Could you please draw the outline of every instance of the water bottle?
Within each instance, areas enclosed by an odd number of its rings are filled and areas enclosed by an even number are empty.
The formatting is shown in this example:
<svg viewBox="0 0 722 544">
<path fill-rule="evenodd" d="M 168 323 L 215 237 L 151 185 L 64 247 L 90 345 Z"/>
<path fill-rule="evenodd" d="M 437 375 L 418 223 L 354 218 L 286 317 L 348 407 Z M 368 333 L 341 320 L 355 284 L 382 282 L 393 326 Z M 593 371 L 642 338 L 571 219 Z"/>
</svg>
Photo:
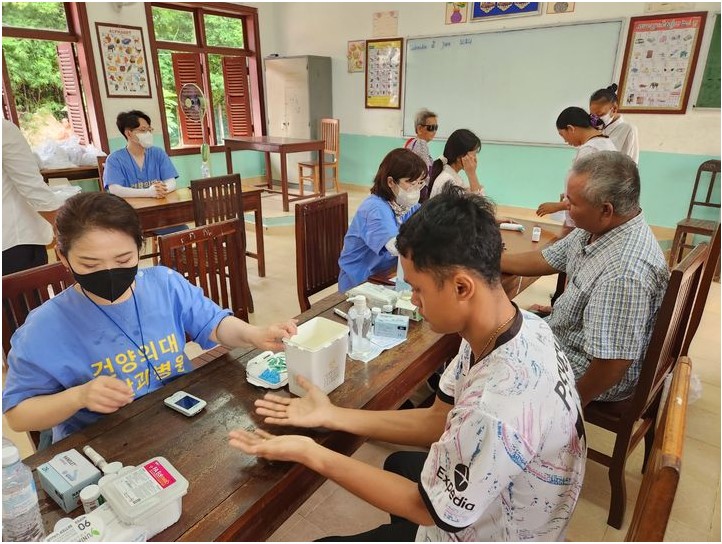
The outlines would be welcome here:
<svg viewBox="0 0 722 544">
<path fill-rule="evenodd" d="M 398 260 L 396 274 L 395 291 L 403 295 L 402 298 L 410 298 L 410 294 L 412 289 L 410 285 L 404 279 L 404 273 L 400 257 Z"/>
<path fill-rule="evenodd" d="M 2 507 L 3 541 L 40 541 L 46 536 L 38 504 L 38 499 L 31 470 L 21 462 L 18 450 L 15 446 L 2 447 Z"/>
<path fill-rule="evenodd" d="M 371 311 L 367 306 L 366 298 L 362 295 L 358 295 L 350 300 L 355 304 L 350 309 L 348 313 L 348 323 L 350 331 L 351 347 L 351 353 L 349 354 L 352 359 L 360 360 L 367 355 L 371 348 L 370 340 L 372 315 Z"/>
<path fill-rule="evenodd" d="M 210 170 L 209 166 L 207 162 L 202 162 L 201 165 L 201 177 L 205 179 L 211 177 Z"/>
</svg>

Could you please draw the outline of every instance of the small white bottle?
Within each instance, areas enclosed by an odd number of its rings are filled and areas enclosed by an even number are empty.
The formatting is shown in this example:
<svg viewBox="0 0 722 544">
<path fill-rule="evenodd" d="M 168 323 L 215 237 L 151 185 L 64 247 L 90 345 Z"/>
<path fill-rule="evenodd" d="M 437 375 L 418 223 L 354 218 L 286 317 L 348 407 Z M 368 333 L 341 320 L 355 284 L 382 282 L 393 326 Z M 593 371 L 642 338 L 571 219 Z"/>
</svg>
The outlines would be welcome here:
<svg viewBox="0 0 722 544">
<path fill-rule="evenodd" d="M 531 241 L 534 242 L 539 242 L 541 237 L 541 229 L 540 227 L 535 225 L 532 230 Z"/>
<path fill-rule="evenodd" d="M 350 300 L 355 304 L 348 312 L 348 325 L 350 330 L 351 348 L 349 356 L 353 359 L 359 360 L 366 356 L 370 350 L 371 318 L 372 314 L 370 309 L 367 306 L 366 298 L 362 295 L 358 295 Z"/>
<path fill-rule="evenodd" d="M 389 314 L 393 313 L 393 309 L 394 309 L 393 305 L 389 304 L 384 304 L 382 312 L 388 314 Z"/>
<path fill-rule="evenodd" d="M 91 512 L 105 502 L 105 501 L 100 492 L 99 486 L 95 484 L 91 484 L 82 489 L 79 494 L 80 499 L 84 510 L 86 514 Z"/>
<path fill-rule="evenodd" d="M 2 447 L 2 539 L 9 542 L 40 541 L 44 539 L 45 533 L 38 503 L 38 499 L 31 470 L 21 462 L 18 450 L 15 446 Z"/>
<path fill-rule="evenodd" d="M 377 316 L 381 314 L 381 308 L 377 307 L 373 307 L 371 308 L 372 316 L 372 328 L 375 324 Z"/>
</svg>

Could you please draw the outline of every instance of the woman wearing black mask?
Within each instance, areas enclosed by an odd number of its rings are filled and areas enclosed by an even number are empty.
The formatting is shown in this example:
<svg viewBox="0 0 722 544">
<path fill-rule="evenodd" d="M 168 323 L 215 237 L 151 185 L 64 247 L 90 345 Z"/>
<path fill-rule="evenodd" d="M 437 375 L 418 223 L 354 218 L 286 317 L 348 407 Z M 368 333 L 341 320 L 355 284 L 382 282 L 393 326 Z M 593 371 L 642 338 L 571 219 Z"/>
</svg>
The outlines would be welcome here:
<svg viewBox="0 0 722 544">
<path fill-rule="evenodd" d="M 12 337 L 2 406 L 11 428 L 17 431 L 43 430 L 52 427 L 55 442 L 161 386 L 177 376 L 192 371 L 192 366 L 183 351 L 186 334 L 207 350 L 218 343 L 231 347 L 250 345 L 263 349 L 283 350 L 281 339 L 296 334 L 295 322 L 290 321 L 265 328 L 254 326 L 235 318 L 230 310 L 223 310 L 176 272 L 161 266 L 138 270 L 139 249 L 142 243 L 141 225 L 134 209 L 121 198 L 107 193 L 84 193 L 69 199 L 56 215 L 57 243 L 62 263 L 71 270 L 77 283 L 34 310 Z"/>
</svg>

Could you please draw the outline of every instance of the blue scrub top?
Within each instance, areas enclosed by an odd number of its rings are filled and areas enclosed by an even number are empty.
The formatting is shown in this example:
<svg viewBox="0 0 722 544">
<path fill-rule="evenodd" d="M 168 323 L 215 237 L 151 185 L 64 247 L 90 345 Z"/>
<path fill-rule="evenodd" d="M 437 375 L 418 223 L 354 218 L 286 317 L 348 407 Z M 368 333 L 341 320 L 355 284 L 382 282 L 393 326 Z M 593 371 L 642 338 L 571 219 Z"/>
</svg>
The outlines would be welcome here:
<svg viewBox="0 0 722 544">
<path fill-rule="evenodd" d="M 178 177 L 178 173 L 170 159 L 163 149 L 156 147 L 152 147 L 145 150 L 145 156 L 142 171 L 137 164 L 126 147 L 110 154 L 106 161 L 103 179 L 106 190 L 109 185 L 117 184 L 125 187 L 138 188 L 145 188 L 150 187 L 152 182 L 165 180 Z"/>
</svg>

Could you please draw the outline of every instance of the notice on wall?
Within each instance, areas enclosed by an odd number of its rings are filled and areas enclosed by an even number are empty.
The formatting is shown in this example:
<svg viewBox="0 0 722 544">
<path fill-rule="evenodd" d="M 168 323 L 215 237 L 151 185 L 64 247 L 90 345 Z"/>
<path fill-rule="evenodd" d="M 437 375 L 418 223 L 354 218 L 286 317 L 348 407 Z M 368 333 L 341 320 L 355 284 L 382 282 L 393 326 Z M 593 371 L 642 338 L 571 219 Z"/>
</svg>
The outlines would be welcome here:
<svg viewBox="0 0 722 544">
<path fill-rule="evenodd" d="M 398 36 L 398 11 L 383 11 L 373 13 L 372 20 L 372 37 L 377 38 Z"/>
<path fill-rule="evenodd" d="M 400 109 L 402 56 L 403 38 L 396 38 L 387 40 L 367 40 L 366 45 L 366 108 L 383 108 Z"/>
</svg>

